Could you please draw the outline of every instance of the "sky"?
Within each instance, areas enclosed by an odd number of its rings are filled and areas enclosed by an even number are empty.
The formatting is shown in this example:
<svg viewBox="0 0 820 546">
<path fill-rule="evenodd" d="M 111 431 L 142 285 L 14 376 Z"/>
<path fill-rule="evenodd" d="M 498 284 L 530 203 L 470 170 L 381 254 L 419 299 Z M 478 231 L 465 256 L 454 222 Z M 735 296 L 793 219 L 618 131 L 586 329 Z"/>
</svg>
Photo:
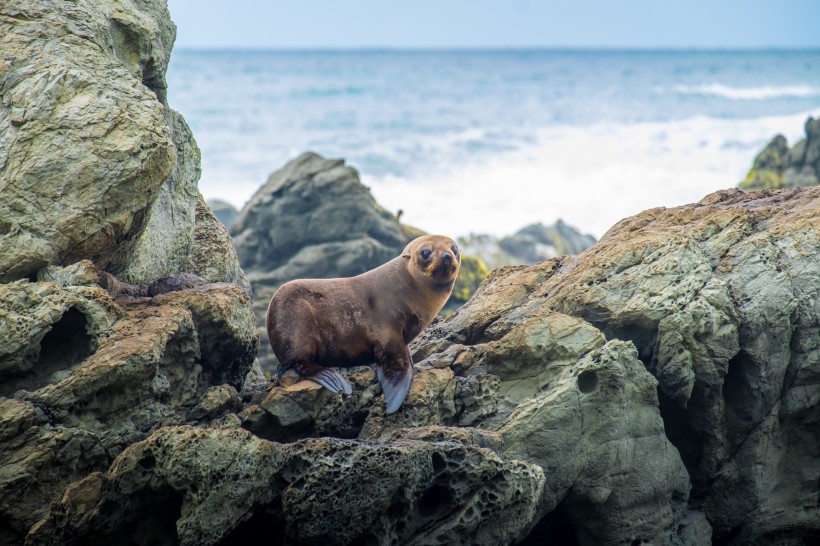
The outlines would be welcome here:
<svg viewBox="0 0 820 546">
<path fill-rule="evenodd" d="M 816 30 L 820 15 L 820 0 L 688 0 L 684 2 L 663 0 L 391 0 L 293 0 L 289 1 L 215 0 L 168 0 L 171 15 L 178 27 L 176 48 L 261 48 L 284 49 L 369 48 L 520 48 L 543 47 L 588 48 L 820 48 L 820 33 Z"/>
</svg>

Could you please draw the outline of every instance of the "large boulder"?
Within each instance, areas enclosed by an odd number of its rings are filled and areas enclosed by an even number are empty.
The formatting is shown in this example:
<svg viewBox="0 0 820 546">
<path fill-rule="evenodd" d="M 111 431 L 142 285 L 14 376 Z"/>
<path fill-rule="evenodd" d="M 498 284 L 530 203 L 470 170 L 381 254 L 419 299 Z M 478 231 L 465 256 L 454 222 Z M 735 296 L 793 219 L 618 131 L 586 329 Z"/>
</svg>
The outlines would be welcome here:
<svg viewBox="0 0 820 546">
<path fill-rule="evenodd" d="M 199 151 L 186 122 L 167 104 L 165 74 L 176 30 L 169 17 L 166 1 L 151 0 L 135 3 L 123 0 L 82 2 L 56 6 L 34 0 L 3 2 L 0 12 L 0 187 L 0 282 L 32 277 L 43 266 L 68 264 L 91 258 L 98 266 L 129 282 L 148 282 L 185 269 L 194 250 L 200 167 Z M 231 261 L 231 255 L 214 255 L 211 261 Z M 242 280 L 235 276 L 210 280 L 236 282 Z"/>
<path fill-rule="evenodd" d="M 820 184 L 820 119 L 816 120 L 810 117 L 806 122 L 805 127 L 806 138 L 797 142 L 793 147 L 789 148 L 786 138 L 781 135 L 776 135 L 756 157 L 752 167 L 744 180 L 739 183 L 738 188 L 749 190 L 756 189 L 770 189 L 791 188 L 816 185 Z"/>
<path fill-rule="evenodd" d="M 278 285 L 295 278 L 320 278 L 330 276 L 353 276 L 394 258 L 407 242 L 397 218 L 377 204 L 367 188 L 361 184 L 357 171 L 338 159 L 325 159 L 317 154 L 308 152 L 296 158 L 272 174 L 246 205 L 231 230 L 242 265 L 255 285 Z"/>
</svg>

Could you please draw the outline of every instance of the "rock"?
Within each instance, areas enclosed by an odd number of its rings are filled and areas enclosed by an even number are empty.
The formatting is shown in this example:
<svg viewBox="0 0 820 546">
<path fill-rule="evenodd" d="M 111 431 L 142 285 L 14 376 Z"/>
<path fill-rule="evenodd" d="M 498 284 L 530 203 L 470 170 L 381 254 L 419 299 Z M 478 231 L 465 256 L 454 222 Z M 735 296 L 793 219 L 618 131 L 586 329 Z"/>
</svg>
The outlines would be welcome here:
<svg viewBox="0 0 820 546">
<path fill-rule="evenodd" d="M 220 223 L 230 230 L 232 226 L 239 217 L 240 211 L 230 203 L 219 199 L 210 199 L 206 202 L 208 206 Z"/>
<path fill-rule="evenodd" d="M 213 400 L 215 391 L 233 390 L 230 404 L 221 404 L 224 410 L 232 409 L 238 400 L 236 393 L 253 362 L 256 341 L 255 320 L 243 290 L 228 284 L 211 284 L 149 298 L 128 306 L 120 306 L 107 291 L 93 284 L 95 275 L 85 272 L 83 264 L 60 271 L 52 267 L 49 274 L 58 279 L 79 279 L 89 284 L 18 281 L 0 286 L 0 408 L 0 540 L 7 544 L 19 543 L 31 525 L 44 513 L 49 503 L 68 483 L 85 477 L 89 472 L 104 470 L 121 450 L 159 427 L 219 413 L 220 402 Z"/>
<path fill-rule="evenodd" d="M 231 230 L 240 262 L 253 287 L 254 303 L 260 327 L 260 361 L 265 369 L 274 371 L 276 361 L 269 346 L 264 328 L 264 317 L 270 298 L 280 285 L 295 278 L 320 278 L 353 276 L 383 264 L 398 255 L 407 243 L 407 239 L 397 218 L 379 206 L 359 179 L 358 172 L 340 160 L 328 160 L 314 153 L 305 153 L 290 162 L 270 177 L 245 206 Z"/>
<path fill-rule="evenodd" d="M 187 259 L 186 263 L 182 269 L 200 276 L 212 282 L 226 282 L 235 284 L 242 287 L 250 299 L 251 293 L 251 286 L 239 264 L 238 258 L 231 238 L 226 228 L 219 223 L 212 212 L 200 196 L 196 206 L 196 219 L 193 235 L 193 248 Z"/>
<path fill-rule="evenodd" d="M 553 226 L 546 226 L 539 223 L 526 226 L 514 234 L 501 239 L 485 234 L 474 234 L 458 239 L 463 252 L 475 256 L 492 268 L 510 265 L 533 264 L 551 258 L 564 255 L 578 254 L 594 244 L 596 239 L 590 235 L 583 234 L 578 230 L 559 219 Z"/>
<path fill-rule="evenodd" d="M 168 53 L 152 46 L 173 41 L 173 25 L 157 15 L 166 9 L 160 2 L 143 4 L 143 9 L 121 10 L 116 4 L 80 5 L 62 11 L 32 0 L 4 4 L 0 21 L 0 65 L 5 75 L 0 85 L 3 100 L 0 109 L 0 191 L 4 195 L 0 208 L 0 281 L 8 281 L 32 275 L 43 266 L 91 258 L 98 262 L 108 262 L 113 258 L 107 251 L 117 243 L 131 241 L 144 224 L 145 218 L 174 166 L 177 152 L 158 97 L 144 82 L 164 72 Z M 132 58 L 127 48 L 138 43 L 145 48 Z"/>
<path fill-rule="evenodd" d="M 288 373 L 267 394 L 238 388 L 250 365 L 229 360 L 256 336 L 240 288 L 209 283 L 120 306 L 97 286 L 72 286 L 67 279 L 94 279 L 84 265 L 48 272 L 64 284 L 25 281 L 4 285 L 3 301 L 15 302 L 3 317 L 32 316 L 9 329 L 2 386 L 16 394 L 0 401 L 0 506 L 6 543 L 27 534 L 27 544 L 120 543 L 227 544 L 263 538 L 284 543 L 511 543 L 576 542 L 580 544 L 762 544 L 812 542 L 820 529 L 820 509 L 816 508 L 818 376 L 820 264 L 820 187 L 781 192 L 720 191 L 693 205 L 647 211 L 617 224 L 594 246 L 579 255 L 494 270 L 470 300 L 451 316 L 433 323 L 412 345 L 415 367 L 412 387 L 401 411 L 385 416 L 380 387 L 371 366 L 344 370 L 354 393 L 344 397 Z M 68 304 L 83 310 L 91 355 L 62 348 L 59 366 L 34 366 L 38 354 L 25 339 L 43 344 L 42 330 Z M 78 330 L 76 314 L 63 328 Z M 195 418 L 200 426 L 178 426 Z"/>
<path fill-rule="evenodd" d="M 205 274 L 212 281 L 243 282 L 231 253 L 211 254 L 208 260 L 195 246 L 203 240 L 196 236 L 200 152 L 184 119 L 167 104 L 165 74 L 176 31 L 163 1 L 150 0 L 136 4 L 96 0 L 59 11 L 34 0 L 21 0 L 0 7 L 0 65 L 5 76 L 0 83 L 0 190 L 5 198 L 0 203 L 0 282 L 33 277 L 44 266 L 70 264 L 85 259 L 130 284 L 144 284 L 187 269 L 193 273 L 226 273 L 218 278 Z M 191 256 L 196 256 L 197 270 L 189 270 Z M 226 265 L 211 267 L 207 260 Z"/>
<path fill-rule="evenodd" d="M 167 427 L 122 452 L 105 475 L 96 473 L 68 489 L 31 531 L 26 544 L 81 544 L 91 540 L 124 544 L 137 535 L 144 543 L 194 545 L 228 544 L 254 537 L 277 543 L 306 544 L 345 544 L 356 543 L 389 544 L 419 542 L 432 543 L 509 544 L 527 530 L 545 476 L 536 466 L 517 461 L 506 461 L 488 449 L 452 439 L 436 442 L 403 439 L 377 444 L 325 438 L 282 445 L 262 440 L 242 430 Z"/>
<path fill-rule="evenodd" d="M 545 262 L 529 268 L 507 268 L 494 272 L 469 303 L 447 320 L 431 326 L 415 343 L 416 361 L 452 366 L 457 375 L 471 375 L 485 366 L 489 373 L 523 361 L 523 355 L 556 346 L 526 334 L 532 316 L 555 311 L 582 319 L 610 338 L 634 342 L 643 365 L 657 377 L 660 413 L 666 434 L 680 453 L 693 485 L 689 508 L 705 515 L 713 530 L 713 540 L 729 544 L 766 544 L 775 538 L 799 543 L 816 537 L 820 526 L 820 510 L 808 500 L 817 494 L 813 476 L 820 474 L 820 463 L 808 454 L 816 449 L 817 403 L 819 397 L 817 348 L 820 344 L 816 300 L 820 286 L 820 222 L 820 187 L 782 192 L 723 191 L 706 197 L 699 203 L 671 209 L 653 209 L 618 223 L 596 245 L 576 257 Z M 515 352 L 506 358 L 490 356 L 518 330 Z M 546 388 L 546 394 L 555 396 L 555 380 L 544 372 L 530 389 Z M 517 400 L 492 397 L 499 411 Z M 501 375 L 497 393 L 515 392 Z M 560 508 L 575 523 L 573 508 L 569 505 Z M 576 360 L 577 349 L 558 351 Z M 498 412 L 482 422 L 495 421 Z M 589 531 L 575 528 L 579 537 Z M 799 512 L 786 506 L 803 506 Z"/>
<path fill-rule="evenodd" d="M 444 309 L 445 313 L 453 311 L 468 301 L 478 288 L 483 280 L 489 275 L 489 270 L 482 260 L 473 256 L 467 255 L 462 253 L 462 258 L 458 276 L 451 295 Z"/>
<path fill-rule="evenodd" d="M 738 187 L 746 190 L 791 188 L 816 185 L 820 184 L 820 120 L 809 117 L 805 125 L 806 138 L 798 142 L 790 149 L 785 137 L 777 134 L 756 157 L 752 167 L 744 180 L 739 183 Z"/>
</svg>

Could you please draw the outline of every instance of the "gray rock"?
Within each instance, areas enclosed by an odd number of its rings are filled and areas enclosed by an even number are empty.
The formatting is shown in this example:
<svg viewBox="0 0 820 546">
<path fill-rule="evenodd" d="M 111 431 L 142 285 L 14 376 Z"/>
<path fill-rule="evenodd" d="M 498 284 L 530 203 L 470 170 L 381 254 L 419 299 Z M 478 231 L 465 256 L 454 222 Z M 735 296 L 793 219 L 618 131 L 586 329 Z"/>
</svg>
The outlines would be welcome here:
<svg viewBox="0 0 820 546">
<path fill-rule="evenodd" d="M 239 217 L 240 211 L 231 204 L 225 201 L 217 199 L 209 199 L 207 202 L 208 207 L 210 208 L 217 219 L 229 230 Z"/>
<path fill-rule="evenodd" d="M 313 277 L 348 276 L 358 274 L 392 259 L 405 244 L 406 238 L 397 219 L 379 206 L 359 180 L 358 173 L 341 160 L 327 160 L 314 153 L 305 153 L 275 172 L 244 207 L 231 231 L 242 266 L 253 282 L 262 275 L 268 283 L 282 282 L 304 275 Z M 341 264 L 336 264 L 334 258 L 345 258 Z M 313 255 L 304 259 L 306 251 Z M 328 260 L 316 259 L 326 255 Z"/>
<path fill-rule="evenodd" d="M 474 234 L 458 239 L 463 252 L 478 257 L 491 268 L 507 265 L 529 265 L 558 256 L 577 254 L 587 249 L 595 243 L 595 238 L 590 235 L 582 234 L 577 228 L 570 226 L 559 219 L 554 225 L 548 226 L 539 223 L 526 226 L 514 234 L 500 239 L 486 234 Z"/>
</svg>

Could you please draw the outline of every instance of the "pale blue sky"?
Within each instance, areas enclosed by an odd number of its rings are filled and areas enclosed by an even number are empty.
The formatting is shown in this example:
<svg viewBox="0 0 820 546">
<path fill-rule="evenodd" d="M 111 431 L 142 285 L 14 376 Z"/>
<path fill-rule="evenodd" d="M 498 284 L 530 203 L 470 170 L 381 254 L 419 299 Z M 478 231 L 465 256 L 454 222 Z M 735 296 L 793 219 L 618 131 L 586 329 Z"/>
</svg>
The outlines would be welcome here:
<svg viewBox="0 0 820 546">
<path fill-rule="evenodd" d="M 171 14 L 178 27 L 177 48 L 485 48 L 506 47 L 673 48 L 820 48 L 820 0 L 567 0 L 328 0 L 254 1 L 248 0 L 168 0 Z"/>
</svg>

